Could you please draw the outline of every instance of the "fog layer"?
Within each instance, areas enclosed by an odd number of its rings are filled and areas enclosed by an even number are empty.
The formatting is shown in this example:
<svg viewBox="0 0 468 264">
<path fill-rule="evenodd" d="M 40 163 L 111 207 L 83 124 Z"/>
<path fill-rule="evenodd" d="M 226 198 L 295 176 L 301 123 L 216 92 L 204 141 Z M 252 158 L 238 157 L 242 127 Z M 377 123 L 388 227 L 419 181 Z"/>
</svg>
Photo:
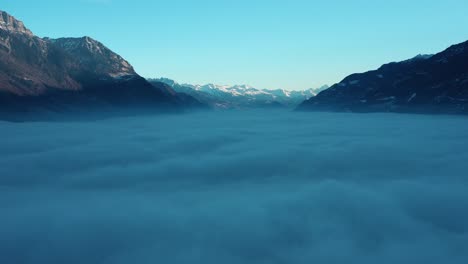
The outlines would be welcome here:
<svg viewBox="0 0 468 264">
<path fill-rule="evenodd" d="M 109 119 L 95 122 L 43 123 L 0 123 L 0 263 L 104 263 L 108 264 L 133 263 L 202 263 L 206 264 L 257 263 L 468 263 L 468 120 L 464 117 L 382 114 L 363 114 L 264 112 L 242 111 Z"/>
</svg>

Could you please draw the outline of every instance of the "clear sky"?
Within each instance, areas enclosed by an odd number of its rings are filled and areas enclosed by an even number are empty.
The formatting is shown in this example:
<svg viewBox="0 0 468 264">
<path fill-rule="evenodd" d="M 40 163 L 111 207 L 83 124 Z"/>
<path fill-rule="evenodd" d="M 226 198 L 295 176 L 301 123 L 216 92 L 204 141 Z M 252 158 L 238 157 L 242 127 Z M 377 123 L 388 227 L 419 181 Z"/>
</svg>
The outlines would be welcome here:
<svg viewBox="0 0 468 264">
<path fill-rule="evenodd" d="M 129 61 L 143 77 L 168 77 L 180 82 L 199 84 L 211 83 L 224 84 L 248 84 L 261 88 L 304 89 L 337 82 L 349 74 L 373 69 L 387 62 L 406 59 L 421 53 L 435 53 L 453 44 L 468 40 L 468 0 L 462 0 L 340 0 L 185 0 L 4 0 L 0 8 L 21 20 L 37 35 L 53 37 L 88 35 L 100 41 Z"/>
</svg>

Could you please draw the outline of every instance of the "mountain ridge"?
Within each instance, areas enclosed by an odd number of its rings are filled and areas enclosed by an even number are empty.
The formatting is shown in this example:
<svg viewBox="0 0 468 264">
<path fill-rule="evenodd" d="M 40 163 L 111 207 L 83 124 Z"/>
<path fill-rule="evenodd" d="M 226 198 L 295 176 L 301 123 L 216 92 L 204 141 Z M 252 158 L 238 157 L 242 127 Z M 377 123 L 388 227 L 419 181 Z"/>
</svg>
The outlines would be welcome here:
<svg viewBox="0 0 468 264">
<path fill-rule="evenodd" d="M 420 55 L 406 61 L 387 63 L 377 69 L 362 73 L 351 74 L 338 83 L 314 97 L 303 102 L 297 109 L 302 110 L 320 110 L 364 112 L 396 112 L 448 114 L 468 114 L 468 41 L 451 46 L 435 55 Z"/>
<path fill-rule="evenodd" d="M 180 110 L 197 105 L 196 100 L 188 98 L 177 93 L 166 93 L 168 87 L 162 83 L 150 83 L 137 74 L 129 62 L 109 49 L 102 43 L 87 36 L 78 38 L 62 38 L 54 39 L 37 37 L 18 20 L 4 11 L 0 11 L 0 113 L 49 112 L 66 112 L 72 109 L 78 109 L 83 112 L 89 109 L 108 109 L 143 108 L 155 110 L 167 109 Z M 190 101 L 189 105 L 184 104 Z"/>
<path fill-rule="evenodd" d="M 11 32 L 24 34 L 29 35 L 33 35 L 33 33 L 27 28 L 25 26 L 23 22 L 17 19 L 6 12 L 1 10 L 0 11 L 0 29 L 6 30 Z"/>
<path fill-rule="evenodd" d="M 259 89 L 249 85 L 225 85 L 207 84 L 203 85 L 181 84 L 169 78 L 160 78 L 158 79 L 148 79 L 151 81 L 163 82 L 171 86 L 174 90 L 190 94 L 199 100 L 210 105 L 215 108 L 245 108 L 268 107 L 294 107 L 306 99 L 314 96 L 321 90 L 328 88 L 328 86 L 323 86 L 316 89 L 310 89 L 299 91 L 290 91 L 283 89 Z"/>
</svg>

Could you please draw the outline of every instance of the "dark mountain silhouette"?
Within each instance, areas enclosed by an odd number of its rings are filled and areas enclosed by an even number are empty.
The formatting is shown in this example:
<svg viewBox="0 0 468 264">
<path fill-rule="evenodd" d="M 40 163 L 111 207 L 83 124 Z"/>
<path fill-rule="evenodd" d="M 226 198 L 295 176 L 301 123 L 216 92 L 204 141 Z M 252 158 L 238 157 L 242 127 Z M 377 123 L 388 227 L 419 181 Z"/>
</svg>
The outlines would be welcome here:
<svg viewBox="0 0 468 264">
<path fill-rule="evenodd" d="M 410 60 L 384 65 L 377 70 L 359 74 L 354 74 L 347 77 L 342 81 L 301 104 L 297 110 L 320 110 L 370 112 L 378 111 L 393 112 L 463 114 L 468 114 L 468 41 L 460 44 L 452 46 L 444 51 L 435 55 L 419 55 Z"/>
<path fill-rule="evenodd" d="M 136 110 L 182 110 L 188 107 L 201 106 L 196 100 L 188 96 L 166 91 L 171 88 L 164 84 L 150 83 L 136 73 L 131 65 L 119 55 L 113 52 L 101 43 L 89 37 L 51 39 L 37 37 L 19 21 L 7 13 L 0 10 L 0 113 L 4 116 L 16 114 L 31 114 L 43 112 L 59 112 L 101 110 L 111 111 Z"/>
</svg>

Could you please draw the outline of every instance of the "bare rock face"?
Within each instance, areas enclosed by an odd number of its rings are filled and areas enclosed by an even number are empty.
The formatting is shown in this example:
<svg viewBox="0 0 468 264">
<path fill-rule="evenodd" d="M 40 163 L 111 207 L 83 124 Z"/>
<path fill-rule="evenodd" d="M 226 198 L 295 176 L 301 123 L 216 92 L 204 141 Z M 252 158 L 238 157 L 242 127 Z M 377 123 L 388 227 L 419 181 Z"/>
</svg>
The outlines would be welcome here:
<svg viewBox="0 0 468 264">
<path fill-rule="evenodd" d="M 0 91 L 7 91 L 19 95 L 40 95 L 51 89 L 70 90 L 79 90 L 85 88 L 83 82 L 92 81 L 96 79 L 103 79 L 122 78 L 126 76 L 138 77 L 131 65 L 119 55 L 113 52 L 101 43 L 89 37 L 77 38 L 44 39 L 34 36 L 31 31 L 26 28 L 22 23 L 2 10 L 0 28 L 0 56 L 1 60 L 0 67 L 3 71 L 1 79 Z"/>
<path fill-rule="evenodd" d="M 98 109 L 102 106 L 116 108 L 128 107 L 137 108 L 185 108 L 186 99 L 182 100 L 177 93 L 172 94 L 162 90 L 160 85 L 152 85 L 136 73 L 131 65 L 123 58 L 109 49 L 101 43 L 89 37 L 51 39 L 38 37 L 25 27 L 23 23 L 5 12 L 0 11 L 0 119 L 2 112 L 32 112 L 40 110 L 53 111 L 60 111 L 71 108 L 86 109 Z"/>
<path fill-rule="evenodd" d="M 101 43 L 89 37 L 83 37 L 81 38 L 63 38 L 50 40 L 51 43 L 67 52 L 69 54 L 78 59 L 76 62 L 80 68 L 92 68 L 95 74 L 106 75 L 110 77 L 120 77 L 128 75 L 137 75 L 131 65 L 119 55 L 113 52 Z"/>
<path fill-rule="evenodd" d="M 0 12 L 3 25 L 0 29 L 0 92 L 10 94 L 21 96 L 36 96 L 45 93 L 51 88 L 58 88 L 66 90 L 76 90 L 81 88 L 80 84 L 69 75 L 66 71 L 67 57 L 66 53 L 55 47 L 45 40 L 35 36 L 19 21 L 4 12 Z"/>
<path fill-rule="evenodd" d="M 24 26 L 23 22 L 20 21 L 16 19 L 12 16 L 5 12 L 0 10 L 0 29 L 14 33 L 25 34 L 31 36 L 34 34 L 28 29 Z"/>
</svg>

